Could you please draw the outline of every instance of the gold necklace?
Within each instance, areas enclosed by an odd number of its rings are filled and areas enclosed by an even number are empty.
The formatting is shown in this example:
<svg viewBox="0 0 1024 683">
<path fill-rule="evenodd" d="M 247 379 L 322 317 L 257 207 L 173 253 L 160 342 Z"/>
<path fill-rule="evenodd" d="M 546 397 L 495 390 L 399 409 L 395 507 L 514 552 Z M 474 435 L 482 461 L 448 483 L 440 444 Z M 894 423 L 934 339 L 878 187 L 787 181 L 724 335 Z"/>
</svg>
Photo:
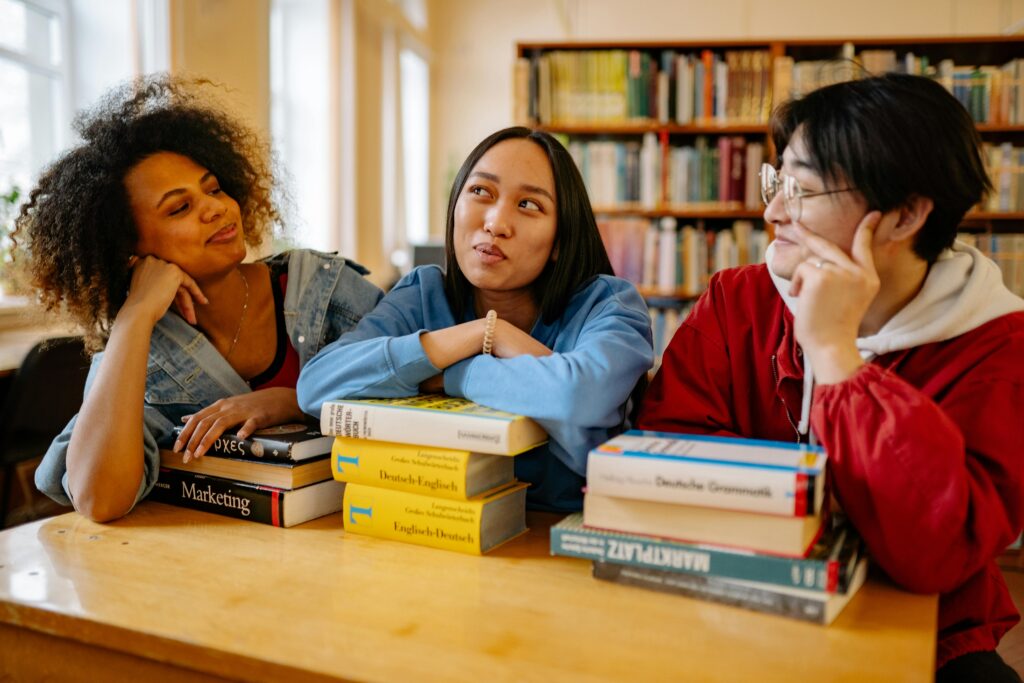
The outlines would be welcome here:
<svg viewBox="0 0 1024 683">
<path fill-rule="evenodd" d="M 238 341 L 244 320 L 246 316 L 249 299 L 249 286 L 248 281 L 242 270 L 238 267 L 238 271 L 242 277 L 245 288 L 245 292 L 242 309 L 238 325 L 231 344 L 225 358 L 229 358 Z"/>
</svg>

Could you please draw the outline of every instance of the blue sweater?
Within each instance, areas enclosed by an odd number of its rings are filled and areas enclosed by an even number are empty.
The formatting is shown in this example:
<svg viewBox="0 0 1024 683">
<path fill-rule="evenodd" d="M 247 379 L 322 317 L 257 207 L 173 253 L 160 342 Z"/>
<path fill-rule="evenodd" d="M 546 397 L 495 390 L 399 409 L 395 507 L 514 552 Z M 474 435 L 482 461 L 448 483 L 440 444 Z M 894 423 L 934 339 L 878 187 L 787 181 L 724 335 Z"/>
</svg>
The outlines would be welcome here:
<svg viewBox="0 0 1024 683">
<path fill-rule="evenodd" d="M 645 303 L 633 285 L 616 277 L 599 276 L 573 296 L 562 316 L 549 325 L 538 319 L 530 335 L 555 353 L 546 357 L 522 356 L 504 359 L 479 354 L 444 369 L 445 393 L 501 410 L 532 417 L 548 431 L 550 442 L 516 458 L 516 476 L 531 483 L 527 501 L 532 508 L 571 512 L 581 507 L 588 451 L 617 433 L 623 427 L 627 401 L 638 379 L 653 365 L 653 354 L 650 321 Z M 436 265 L 417 268 L 401 280 L 371 313 L 367 314 L 355 328 L 327 346 L 302 369 L 297 388 L 299 404 L 308 413 L 318 417 L 324 401 L 339 398 L 397 397 L 415 395 L 421 382 L 441 372 L 429 360 L 419 339 L 422 332 L 440 330 L 474 318 L 471 306 L 466 319 L 456 321 L 445 295 L 443 273 Z"/>
</svg>

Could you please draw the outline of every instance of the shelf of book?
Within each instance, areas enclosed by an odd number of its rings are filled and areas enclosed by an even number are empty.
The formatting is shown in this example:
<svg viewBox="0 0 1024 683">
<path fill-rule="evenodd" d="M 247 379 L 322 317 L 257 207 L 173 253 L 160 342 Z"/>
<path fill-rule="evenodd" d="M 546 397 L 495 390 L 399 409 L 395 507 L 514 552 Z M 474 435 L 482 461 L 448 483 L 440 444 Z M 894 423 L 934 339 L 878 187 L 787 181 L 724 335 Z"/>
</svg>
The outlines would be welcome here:
<svg viewBox="0 0 1024 683">
<path fill-rule="evenodd" d="M 768 124 L 770 111 L 784 100 L 837 81 L 891 71 L 928 75 L 943 84 L 969 111 L 984 142 L 983 156 L 995 191 L 964 219 L 963 231 L 977 235 L 976 244 L 998 261 L 1011 288 L 1023 287 L 1024 247 L 1018 237 L 1024 237 L 1024 44 L 1024 35 L 731 40 L 547 42 L 519 42 L 514 69 L 514 120 L 562 136 L 581 169 L 616 273 L 636 282 L 651 303 L 653 319 L 668 318 L 664 326 L 667 336 L 716 269 L 760 261 L 770 236 L 764 225 L 757 178 L 761 164 L 773 156 Z"/>
</svg>

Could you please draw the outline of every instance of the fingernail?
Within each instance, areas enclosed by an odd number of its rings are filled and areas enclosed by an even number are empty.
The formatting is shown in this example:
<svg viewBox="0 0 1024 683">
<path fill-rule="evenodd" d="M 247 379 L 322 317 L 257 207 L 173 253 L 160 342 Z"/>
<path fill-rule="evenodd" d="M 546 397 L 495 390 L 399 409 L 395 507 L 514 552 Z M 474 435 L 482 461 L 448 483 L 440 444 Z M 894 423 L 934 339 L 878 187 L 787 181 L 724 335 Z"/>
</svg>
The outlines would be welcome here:
<svg viewBox="0 0 1024 683">
<path fill-rule="evenodd" d="M 184 422 L 186 422 L 193 416 L 189 415 L 185 415 L 181 417 L 181 421 Z"/>
<path fill-rule="evenodd" d="M 187 452 L 183 455 L 182 461 L 185 465 L 186 464 L 191 460 L 190 456 L 188 452 Z"/>
<path fill-rule="evenodd" d="M 176 440 L 173 445 L 172 450 L 176 452 L 180 450 L 182 446 L 182 445 L 180 440 Z"/>
</svg>

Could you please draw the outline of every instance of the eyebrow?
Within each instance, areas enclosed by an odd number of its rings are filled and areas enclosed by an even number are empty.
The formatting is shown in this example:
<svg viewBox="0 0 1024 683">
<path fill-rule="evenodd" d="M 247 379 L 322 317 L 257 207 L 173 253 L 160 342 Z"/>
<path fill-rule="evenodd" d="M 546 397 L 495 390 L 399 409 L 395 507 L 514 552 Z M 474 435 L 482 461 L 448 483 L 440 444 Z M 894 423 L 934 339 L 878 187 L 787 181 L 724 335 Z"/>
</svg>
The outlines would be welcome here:
<svg viewBox="0 0 1024 683">
<path fill-rule="evenodd" d="M 185 188 L 176 188 L 164 193 L 156 205 L 156 209 L 159 209 L 162 204 L 168 199 L 186 192 Z M 207 171 L 199 180 L 199 184 L 202 185 L 208 178 L 215 176 L 211 171 Z"/>
<path fill-rule="evenodd" d="M 555 199 L 549 191 L 541 187 L 528 184 L 520 184 L 520 189 L 530 193 L 540 194 L 546 197 L 554 203 Z M 481 171 L 474 171 L 469 177 L 478 176 L 496 183 L 500 183 L 500 179 L 497 175 Z"/>
</svg>

